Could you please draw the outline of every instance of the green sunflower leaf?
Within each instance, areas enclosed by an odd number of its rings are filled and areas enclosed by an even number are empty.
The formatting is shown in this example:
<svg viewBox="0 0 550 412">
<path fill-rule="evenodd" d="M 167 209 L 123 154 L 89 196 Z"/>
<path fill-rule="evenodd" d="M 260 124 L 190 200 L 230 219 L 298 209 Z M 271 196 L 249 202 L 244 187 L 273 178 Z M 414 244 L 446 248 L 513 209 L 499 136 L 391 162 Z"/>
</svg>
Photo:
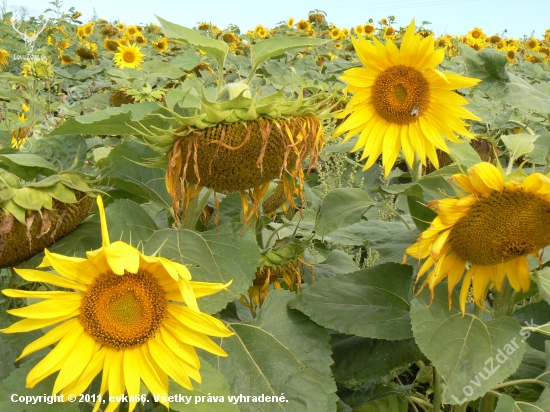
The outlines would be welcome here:
<svg viewBox="0 0 550 412">
<path fill-rule="evenodd" d="M 315 225 L 315 231 L 320 236 L 324 236 L 339 228 L 347 226 L 360 220 L 364 213 L 373 206 L 376 202 L 370 198 L 368 194 L 362 189 L 350 188 L 336 188 L 327 194 L 323 201 L 321 209 Z"/>
<path fill-rule="evenodd" d="M 336 380 L 340 382 L 351 381 L 379 380 L 395 369 L 405 368 L 413 362 L 422 359 L 423 355 L 413 338 L 396 341 L 390 341 L 379 339 L 372 339 L 349 335 L 333 333 L 331 335 L 332 357 L 335 362 L 332 368 Z"/>
<path fill-rule="evenodd" d="M 180 230 L 166 229 L 156 231 L 147 242 L 144 248 L 146 254 L 158 254 L 168 259 L 176 261 L 188 266 L 194 281 L 232 283 L 228 289 L 207 297 L 200 298 L 198 302 L 200 309 L 207 313 L 216 313 L 242 294 L 247 294 L 253 280 L 260 257 L 260 251 L 252 231 L 245 231 L 240 235 L 242 227 L 238 222 L 221 225 L 218 229 L 200 233 L 184 229 Z"/>
<path fill-rule="evenodd" d="M 170 410 L 185 412 L 239 412 L 239 407 L 235 404 L 229 402 L 230 391 L 226 380 L 223 375 L 206 361 L 201 360 L 200 374 L 202 379 L 202 384 L 193 384 L 193 391 L 184 388 L 172 380 L 169 381 L 169 395 L 177 394 L 184 397 L 183 401 L 170 402 Z"/>
<path fill-rule="evenodd" d="M 251 51 L 252 70 L 250 75 L 252 75 L 259 64 L 271 58 L 282 54 L 286 51 L 298 48 L 312 47 L 321 45 L 330 42 L 330 39 L 323 39 L 300 37 L 280 37 L 278 38 L 270 39 L 261 41 L 252 46 Z"/>
<path fill-rule="evenodd" d="M 330 356 L 329 336 L 324 329 L 310 320 L 303 314 L 288 308 L 288 303 L 296 294 L 288 291 L 274 290 L 268 295 L 257 318 L 249 323 L 231 323 L 230 328 L 235 332 L 235 336 L 223 339 L 219 343 L 228 353 L 229 357 L 218 357 L 207 354 L 201 356 L 222 373 L 228 381 L 232 396 L 239 398 L 239 395 L 250 396 L 248 400 L 243 398 L 237 403 L 241 411 L 250 412 L 256 411 L 271 412 L 295 412 L 318 411 L 336 412 L 336 386 L 331 376 L 330 364 L 333 362 Z M 263 396 L 285 396 L 277 402 L 254 402 L 252 396 L 258 397 Z"/>
<path fill-rule="evenodd" d="M 479 398 L 496 385 L 502 382 L 516 371 L 522 360 L 526 347 L 519 322 L 510 317 L 502 317 L 486 322 L 468 313 L 464 315 L 460 312 L 458 295 L 453 292 L 452 299 L 453 303 L 450 311 L 446 287 L 442 285 L 436 287 L 433 302 L 430 298 L 430 292 L 427 288 L 412 300 L 411 315 L 413 331 L 417 344 L 427 358 L 431 360 L 445 382 L 443 393 L 443 403 L 458 404 Z"/>
<path fill-rule="evenodd" d="M 228 45 L 222 41 L 207 37 L 193 30 L 177 24 L 169 22 L 157 16 L 156 16 L 161 24 L 164 33 L 167 37 L 177 39 L 185 42 L 200 49 L 207 53 L 220 64 L 220 70 L 223 70 L 223 64 L 228 53 L 229 49 Z"/>
<path fill-rule="evenodd" d="M 0 411 L 50 412 L 79 412 L 79 402 L 55 402 L 49 403 L 42 401 L 25 403 L 25 400 L 20 400 L 19 396 L 23 397 L 28 396 L 36 397 L 41 396 L 43 397 L 51 395 L 53 386 L 57 375 L 51 375 L 37 384 L 32 388 L 26 388 L 26 377 L 30 370 L 38 363 L 39 359 L 32 359 L 25 362 L 17 369 L 12 372 L 9 377 L 0 382 Z M 12 401 L 12 394 L 16 394 L 17 403 Z"/>
<path fill-rule="evenodd" d="M 386 263 L 351 273 L 331 277 L 319 281 L 310 286 L 289 303 L 289 307 L 302 311 L 318 324 L 345 333 L 376 339 L 397 340 L 408 339 L 412 337 L 411 323 L 409 314 L 410 306 L 410 290 L 412 278 L 412 266 L 390 263 Z"/>
<path fill-rule="evenodd" d="M 519 401 L 515 401 L 510 395 L 503 394 L 499 396 L 497 406 L 494 412 L 544 412 L 545 410 L 531 403 Z"/>
<path fill-rule="evenodd" d="M 18 153 L 16 154 L 0 155 L 0 159 L 7 167 L 10 171 L 22 179 L 29 181 L 33 180 L 38 174 L 49 175 L 57 173 L 55 166 L 39 155 L 24 153 Z"/>
</svg>

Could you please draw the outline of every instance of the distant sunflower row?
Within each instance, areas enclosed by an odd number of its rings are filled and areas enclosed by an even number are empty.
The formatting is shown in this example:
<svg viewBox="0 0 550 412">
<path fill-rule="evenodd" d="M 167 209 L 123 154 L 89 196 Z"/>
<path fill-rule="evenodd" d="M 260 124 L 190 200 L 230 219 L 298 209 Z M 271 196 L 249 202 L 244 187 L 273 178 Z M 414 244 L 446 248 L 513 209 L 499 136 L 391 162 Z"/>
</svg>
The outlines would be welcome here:
<svg viewBox="0 0 550 412">
<path fill-rule="evenodd" d="M 145 47 L 153 53 L 162 54 L 168 53 L 171 45 L 175 52 L 178 46 L 177 42 L 163 37 L 159 25 L 151 24 L 146 26 L 128 25 L 118 21 L 112 22 L 102 19 L 84 24 L 76 25 L 70 22 L 61 22 L 46 29 L 47 41 L 44 47 L 53 49 L 61 65 L 82 64 L 91 64 L 98 59 L 102 50 L 108 53 L 114 53 L 112 57 L 119 68 L 129 67 L 138 69 L 145 56 L 141 48 Z M 296 21 L 293 17 L 281 22 L 271 30 L 261 24 L 243 34 L 236 25 L 222 29 L 212 23 L 199 23 L 197 29 L 207 36 L 222 40 L 228 44 L 231 52 L 238 55 L 246 53 L 249 46 L 262 39 L 285 36 L 313 37 L 331 39 L 333 48 L 331 58 L 340 57 L 338 51 L 346 52 L 355 51 L 351 38 L 375 38 L 400 42 L 405 34 L 405 28 L 395 28 L 395 17 L 382 18 L 377 23 L 372 19 L 351 28 L 341 28 L 329 23 L 324 13 L 310 13 L 307 18 Z M 515 63 L 520 55 L 524 60 L 534 63 L 547 63 L 550 59 L 550 28 L 539 38 L 532 37 L 521 39 L 507 38 L 500 34 L 488 35 L 480 27 L 475 27 L 465 35 L 444 35 L 435 39 L 436 48 L 446 48 L 448 56 L 456 56 L 459 52 L 459 45 L 464 44 L 477 50 L 492 48 L 503 52 L 511 63 Z M 0 70 L 8 65 L 9 52 L 0 48 Z M 418 33 L 424 37 L 434 35 L 430 30 L 420 27 Z"/>
</svg>

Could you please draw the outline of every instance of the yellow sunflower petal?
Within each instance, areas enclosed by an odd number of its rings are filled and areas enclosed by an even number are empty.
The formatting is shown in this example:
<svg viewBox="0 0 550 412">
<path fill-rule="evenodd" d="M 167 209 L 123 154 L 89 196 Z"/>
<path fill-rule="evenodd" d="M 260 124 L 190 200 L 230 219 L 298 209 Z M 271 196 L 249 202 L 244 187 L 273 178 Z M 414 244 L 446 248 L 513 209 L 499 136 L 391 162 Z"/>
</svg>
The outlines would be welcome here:
<svg viewBox="0 0 550 412">
<path fill-rule="evenodd" d="M 504 180 L 502 175 L 498 169 L 492 164 L 485 162 L 481 162 L 471 167 L 468 171 L 470 178 L 471 185 L 476 189 L 476 192 L 483 194 L 489 194 L 495 191 L 502 191 L 504 187 Z"/>
<path fill-rule="evenodd" d="M 59 299 L 51 299 L 28 306 L 20 308 L 8 310 L 9 313 L 15 316 L 37 319 L 46 319 L 57 318 L 69 315 L 80 308 L 82 297 L 83 296 L 76 294 L 69 296 L 65 296 Z"/>
<path fill-rule="evenodd" d="M 74 257 L 70 257 L 50 252 L 44 248 L 45 256 L 42 262 L 37 268 L 51 267 L 59 274 L 67 279 L 81 283 L 89 284 L 94 280 L 98 273 L 96 267 L 87 259 Z"/>
<path fill-rule="evenodd" d="M 74 282 L 66 279 L 51 273 L 30 269 L 22 269 L 14 268 L 15 272 L 24 279 L 30 282 L 39 282 L 48 283 L 57 286 L 69 289 L 73 289 L 82 291 L 86 291 L 89 286 Z"/>
<path fill-rule="evenodd" d="M 74 350 L 69 353 L 56 379 L 53 390 L 53 393 L 57 393 L 71 383 L 80 376 L 101 346 L 84 333 L 80 337 L 78 343 L 78 351 Z"/>
</svg>

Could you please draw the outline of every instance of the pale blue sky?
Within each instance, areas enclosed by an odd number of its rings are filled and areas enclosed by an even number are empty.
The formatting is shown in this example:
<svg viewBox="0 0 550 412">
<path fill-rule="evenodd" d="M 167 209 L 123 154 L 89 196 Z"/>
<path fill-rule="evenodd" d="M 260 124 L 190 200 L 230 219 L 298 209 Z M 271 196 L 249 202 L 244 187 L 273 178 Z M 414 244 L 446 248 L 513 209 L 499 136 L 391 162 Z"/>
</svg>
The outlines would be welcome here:
<svg viewBox="0 0 550 412">
<path fill-rule="evenodd" d="M 539 38 L 550 25 L 550 0 L 349 0 L 257 0 L 253 1 L 209 0 L 182 1 L 174 0 L 142 1 L 136 0 L 66 0 L 63 9 L 74 7 L 83 13 L 83 22 L 92 18 L 94 6 L 99 17 L 109 20 L 117 19 L 129 24 L 156 22 L 154 13 L 167 20 L 190 27 L 196 26 L 197 22 L 209 21 L 223 28 L 232 23 L 240 27 L 243 33 L 260 23 L 269 28 L 292 16 L 296 19 L 306 18 L 309 11 L 316 8 L 325 11 L 328 15 L 328 20 L 340 27 L 350 27 L 364 23 L 371 17 L 376 21 L 389 15 L 394 15 L 399 26 L 406 26 L 415 16 L 417 24 L 425 20 L 432 22 L 431 28 L 438 35 L 447 33 L 456 34 L 464 34 L 475 26 L 481 26 L 488 34 L 501 33 L 508 28 L 508 36 L 520 37 L 534 33 Z M 46 0 L 8 0 L 9 10 L 24 6 L 35 16 L 50 6 Z"/>
</svg>

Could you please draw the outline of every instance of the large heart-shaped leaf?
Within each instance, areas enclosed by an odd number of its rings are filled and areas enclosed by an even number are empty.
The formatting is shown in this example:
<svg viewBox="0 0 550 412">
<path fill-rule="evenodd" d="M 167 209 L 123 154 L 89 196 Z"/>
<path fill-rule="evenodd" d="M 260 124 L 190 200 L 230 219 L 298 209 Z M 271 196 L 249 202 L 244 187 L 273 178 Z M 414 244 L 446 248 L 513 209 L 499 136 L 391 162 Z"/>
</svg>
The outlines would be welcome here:
<svg viewBox="0 0 550 412">
<path fill-rule="evenodd" d="M 320 236 L 324 236 L 336 229 L 347 226 L 358 221 L 369 208 L 375 203 L 366 192 L 360 189 L 352 188 L 337 188 L 328 193 L 323 202 L 315 227 L 316 232 Z"/>
<path fill-rule="evenodd" d="M 196 31 L 174 23 L 169 22 L 157 16 L 156 16 L 161 24 L 164 33 L 167 37 L 177 39 L 183 41 L 200 49 L 207 53 L 220 64 L 219 70 L 223 70 L 223 63 L 228 53 L 229 49 L 228 45 L 224 42 L 202 35 Z"/>
<path fill-rule="evenodd" d="M 302 311 L 318 324 L 344 333 L 377 339 L 397 340 L 412 338 L 412 333 L 409 312 L 410 306 L 409 296 L 412 276 L 412 266 L 388 263 L 375 266 L 355 272 L 327 278 L 315 283 L 298 296 L 290 303 L 290 307 Z"/>
<path fill-rule="evenodd" d="M 502 382 L 516 370 L 521 362 L 526 345 L 520 332 L 521 327 L 517 321 L 510 317 L 501 317 L 486 323 L 471 314 L 461 314 L 458 296 L 454 292 L 452 310 L 448 308 L 447 288 L 442 285 L 435 289 L 434 299 L 430 302 L 430 292 L 427 288 L 419 295 L 412 300 L 411 314 L 414 336 L 419 347 L 436 368 L 446 383 L 443 394 L 445 403 L 457 404 L 476 399 L 483 395 L 494 386 Z"/>
<path fill-rule="evenodd" d="M 285 401 L 260 403 L 243 400 L 237 403 L 241 411 L 250 411 L 277 412 L 336 411 L 336 385 L 331 377 L 329 336 L 323 328 L 317 325 L 300 312 L 288 309 L 287 304 L 296 295 L 292 292 L 276 289 L 269 294 L 257 318 L 249 323 L 234 323 L 229 326 L 235 332 L 235 336 L 223 339 L 220 344 L 229 354 L 227 358 L 202 355 L 225 376 L 230 386 L 232 396 L 284 396 Z"/>
</svg>

